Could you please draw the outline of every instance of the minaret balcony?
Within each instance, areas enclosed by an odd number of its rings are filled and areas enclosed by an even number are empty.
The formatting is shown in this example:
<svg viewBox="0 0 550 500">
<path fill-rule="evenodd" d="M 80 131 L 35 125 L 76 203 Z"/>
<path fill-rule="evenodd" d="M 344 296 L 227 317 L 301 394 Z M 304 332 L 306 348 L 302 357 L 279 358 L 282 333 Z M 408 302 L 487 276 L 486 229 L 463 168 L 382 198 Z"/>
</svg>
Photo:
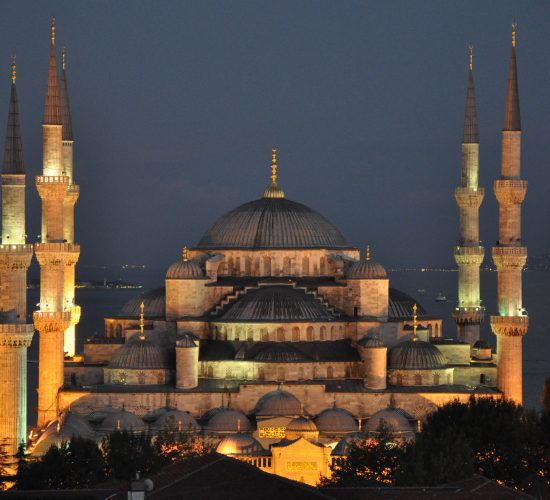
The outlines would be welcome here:
<svg viewBox="0 0 550 500">
<path fill-rule="evenodd" d="M 5 270 L 24 270 L 28 269 L 31 263 L 33 251 L 32 245 L 28 244 L 4 244 L 0 246 L 0 269 Z"/>
<path fill-rule="evenodd" d="M 527 247 L 504 246 L 492 247 L 492 257 L 497 269 L 504 268 L 517 268 L 522 269 L 525 265 L 527 258 Z"/>
<path fill-rule="evenodd" d="M 527 190 L 527 180 L 511 179 L 500 179 L 494 181 L 493 187 L 495 195 L 499 204 L 502 205 L 517 205 L 523 203 Z"/>
<path fill-rule="evenodd" d="M 457 307 L 452 311 L 452 315 L 454 320 L 456 324 L 460 326 L 465 325 L 476 325 L 480 324 L 484 321 L 485 311 L 484 307 L 479 306 L 477 307 Z"/>
<path fill-rule="evenodd" d="M 529 317 L 526 315 L 522 316 L 490 316 L 491 329 L 495 335 L 508 336 L 522 336 L 527 333 L 529 324 Z"/>
<path fill-rule="evenodd" d="M 454 250 L 454 256 L 456 263 L 460 266 L 475 266 L 479 267 L 483 261 L 484 257 L 484 248 L 481 246 L 457 246 Z"/>
<path fill-rule="evenodd" d="M 477 188 L 459 187 L 455 189 L 455 198 L 457 205 L 461 208 L 479 208 L 483 200 L 485 192 L 483 188 Z"/>
<path fill-rule="evenodd" d="M 25 185 L 26 174 L 1 174 L 2 184 L 4 186 L 20 186 L 24 187 Z"/>
<path fill-rule="evenodd" d="M 80 252 L 80 245 L 68 243 L 36 243 L 34 246 L 36 256 L 40 266 L 55 266 L 60 265 L 67 266 L 71 266 L 76 264 L 78 260 Z"/>
<path fill-rule="evenodd" d="M 0 324 L 0 346 L 7 347 L 30 347 L 34 333 L 34 328 L 32 324 Z"/>
<path fill-rule="evenodd" d="M 37 311 L 33 313 L 34 328 L 39 331 L 39 333 L 63 332 L 71 325 L 71 313 L 67 311 L 63 312 L 57 312 Z"/>
</svg>

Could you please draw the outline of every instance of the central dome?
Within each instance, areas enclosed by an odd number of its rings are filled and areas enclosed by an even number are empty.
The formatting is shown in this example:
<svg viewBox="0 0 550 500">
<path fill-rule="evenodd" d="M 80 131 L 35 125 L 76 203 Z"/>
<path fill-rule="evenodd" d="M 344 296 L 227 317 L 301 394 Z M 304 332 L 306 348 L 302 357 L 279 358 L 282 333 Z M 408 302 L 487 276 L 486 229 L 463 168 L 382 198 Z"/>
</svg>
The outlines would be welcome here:
<svg viewBox="0 0 550 500">
<path fill-rule="evenodd" d="M 265 197 L 254 201 L 246 203 L 232 210 L 218 219 L 204 235 L 198 243 L 197 248 L 208 249 L 243 249 L 313 248 L 334 249 L 349 248 L 348 244 L 337 227 L 330 222 L 323 216 L 305 205 L 283 198 L 271 198 Z"/>
</svg>

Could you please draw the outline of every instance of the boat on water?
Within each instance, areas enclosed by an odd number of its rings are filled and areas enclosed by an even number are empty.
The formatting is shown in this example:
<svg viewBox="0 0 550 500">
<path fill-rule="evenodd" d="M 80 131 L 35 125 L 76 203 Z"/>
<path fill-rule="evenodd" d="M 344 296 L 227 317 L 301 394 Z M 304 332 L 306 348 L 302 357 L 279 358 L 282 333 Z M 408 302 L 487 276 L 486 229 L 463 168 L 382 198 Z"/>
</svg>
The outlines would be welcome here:
<svg viewBox="0 0 550 500">
<path fill-rule="evenodd" d="M 440 291 L 436 297 L 435 296 L 435 301 L 438 302 L 446 302 L 447 300 L 446 296 L 441 292 Z"/>
</svg>

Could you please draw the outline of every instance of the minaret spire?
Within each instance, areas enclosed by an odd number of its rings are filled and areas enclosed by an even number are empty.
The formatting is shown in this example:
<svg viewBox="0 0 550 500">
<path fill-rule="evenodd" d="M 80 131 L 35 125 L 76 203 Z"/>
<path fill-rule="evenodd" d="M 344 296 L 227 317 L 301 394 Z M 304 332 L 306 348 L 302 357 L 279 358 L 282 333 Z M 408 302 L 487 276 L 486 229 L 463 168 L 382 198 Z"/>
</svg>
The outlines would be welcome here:
<svg viewBox="0 0 550 500">
<path fill-rule="evenodd" d="M 505 106 L 503 130 L 506 131 L 520 131 L 521 127 L 518 84 L 517 74 L 516 51 L 516 35 L 517 23 L 512 23 L 512 42 L 511 53 L 509 63 L 507 87 Z"/>
<path fill-rule="evenodd" d="M 61 119 L 63 127 L 62 130 L 62 141 L 74 141 L 73 135 L 72 124 L 69 101 L 67 81 L 66 70 L 66 48 L 62 47 L 62 63 L 61 78 L 59 86 L 59 97 L 61 113 Z"/>
<path fill-rule="evenodd" d="M 518 404 L 522 404 L 522 337 L 528 332 L 529 318 L 522 305 L 522 271 L 527 259 L 527 247 L 522 245 L 521 234 L 521 206 L 527 193 L 527 181 L 521 179 L 520 171 L 521 159 L 521 129 L 516 60 L 516 23 L 512 24 L 512 45 L 510 57 L 502 139 L 501 177 L 494 182 L 494 190 L 499 206 L 499 235 L 497 244 L 492 250 L 493 258 L 498 274 L 498 315 L 491 316 L 491 328 L 497 338 L 497 386 L 502 392 L 505 398 L 513 400 Z"/>
<path fill-rule="evenodd" d="M 12 79 L 8 119 L 2 169 L 2 174 L 25 174 L 22 143 L 20 129 L 20 123 L 18 105 L 18 100 L 16 86 L 16 56 L 13 54 L 11 68 L 11 81 Z"/>
<path fill-rule="evenodd" d="M 484 198 L 484 189 L 478 186 L 479 166 L 479 139 L 474 85 L 473 66 L 473 46 L 469 45 L 469 57 L 468 76 L 464 122 L 462 137 L 461 152 L 462 161 L 460 186 L 455 189 L 455 199 L 459 208 L 459 239 L 458 244 L 454 249 L 454 258 L 459 268 L 458 279 L 458 303 L 453 312 L 453 317 L 457 326 L 457 338 L 473 345 L 480 337 L 480 325 L 483 320 L 484 312 L 480 298 L 480 273 L 479 269 L 484 257 L 484 248 L 480 245 L 479 234 L 479 208 Z"/>
<path fill-rule="evenodd" d="M 44 124 L 55 125 L 61 125 L 61 115 L 57 81 L 57 68 L 56 61 L 55 38 L 55 18 L 52 17 L 51 26 L 51 41 L 48 78 L 44 112 Z"/>
</svg>

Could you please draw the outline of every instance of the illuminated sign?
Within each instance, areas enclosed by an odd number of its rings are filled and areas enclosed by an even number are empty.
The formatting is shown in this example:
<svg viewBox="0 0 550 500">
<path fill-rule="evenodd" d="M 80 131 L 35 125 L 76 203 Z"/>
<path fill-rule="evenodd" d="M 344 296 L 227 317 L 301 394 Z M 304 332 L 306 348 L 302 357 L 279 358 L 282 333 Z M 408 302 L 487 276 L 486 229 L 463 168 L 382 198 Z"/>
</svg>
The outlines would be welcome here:
<svg viewBox="0 0 550 500">
<path fill-rule="evenodd" d="M 288 471 L 314 471 L 318 470 L 318 462 L 307 462 L 295 461 L 291 461 L 286 463 L 286 467 Z"/>
<path fill-rule="evenodd" d="M 285 438 L 285 433 L 286 427 L 259 427 L 259 438 L 273 439 L 274 438 Z"/>
</svg>

